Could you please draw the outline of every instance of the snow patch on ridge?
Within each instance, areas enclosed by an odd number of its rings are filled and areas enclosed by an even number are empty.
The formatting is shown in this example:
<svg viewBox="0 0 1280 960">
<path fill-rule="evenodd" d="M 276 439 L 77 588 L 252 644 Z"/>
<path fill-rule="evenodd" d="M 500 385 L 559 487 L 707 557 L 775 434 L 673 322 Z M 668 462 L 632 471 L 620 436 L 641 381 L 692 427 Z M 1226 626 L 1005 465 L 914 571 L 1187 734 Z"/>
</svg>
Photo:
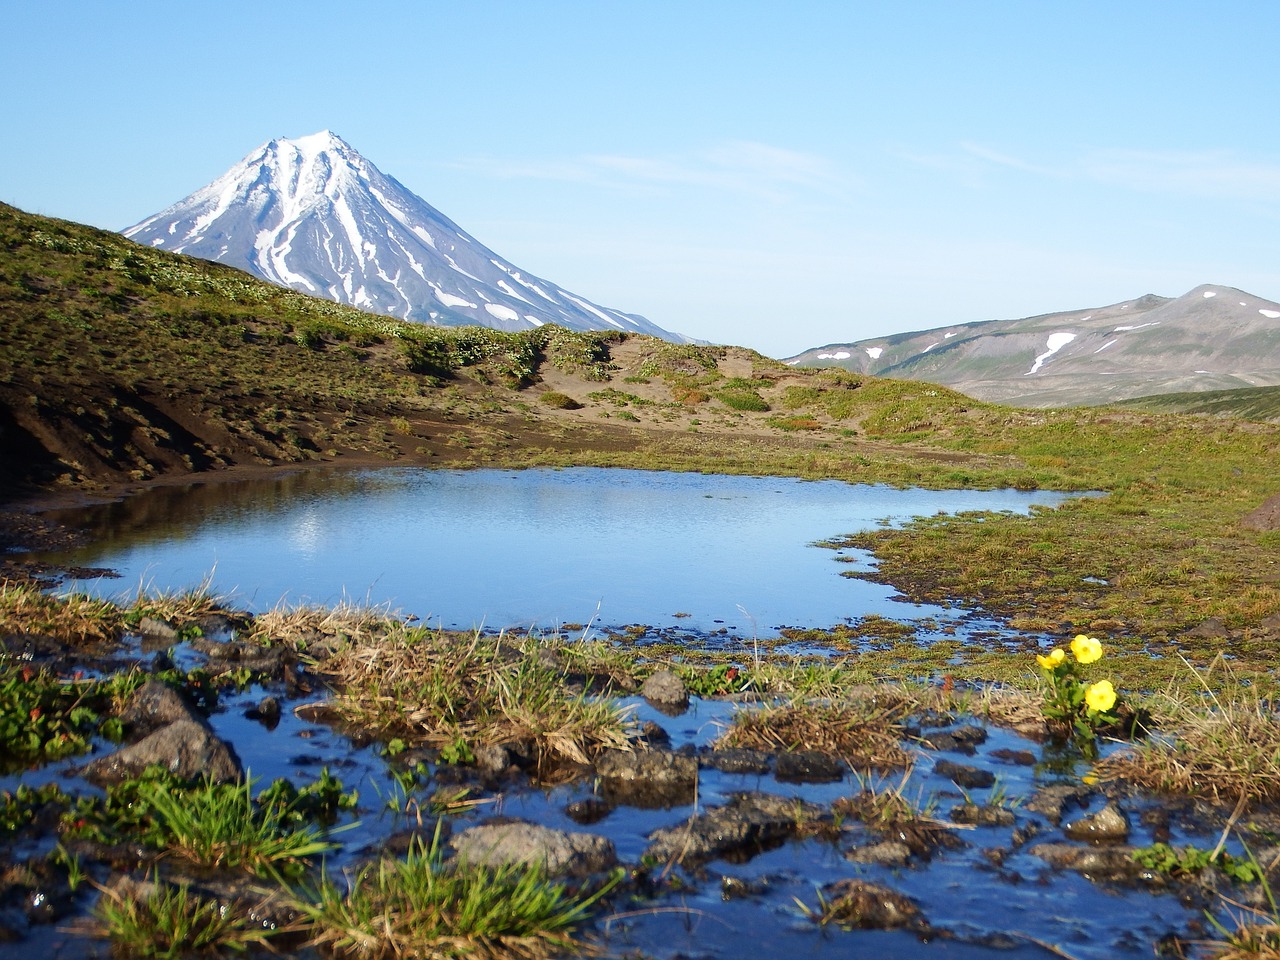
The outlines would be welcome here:
<svg viewBox="0 0 1280 960">
<path fill-rule="evenodd" d="M 1280 318 L 1280 311 L 1276 311 L 1267 309 L 1259 309 L 1258 313 L 1267 318 L 1272 319 Z"/>
<path fill-rule="evenodd" d="M 472 309 L 477 309 L 478 305 L 460 297 L 443 292 L 439 287 L 433 287 L 434 297 L 447 307 L 466 307 Z"/>
<path fill-rule="evenodd" d="M 520 318 L 518 313 L 514 310 L 502 305 L 491 303 L 485 303 L 485 311 L 497 319 L 505 321 L 514 321 Z"/>
<path fill-rule="evenodd" d="M 880 358 L 884 348 L 880 347 L 870 347 L 865 349 L 865 351 L 871 359 L 875 360 Z"/>
<path fill-rule="evenodd" d="M 833 353 L 821 353 L 817 354 L 817 359 L 847 360 L 851 357 L 851 353 L 847 351 L 837 351 Z"/>
<path fill-rule="evenodd" d="M 1025 376 L 1034 375 L 1049 358 L 1076 338 L 1076 334 L 1068 332 L 1056 332 L 1049 336 L 1046 344 L 1047 350 L 1036 357 L 1032 367 Z"/>
</svg>

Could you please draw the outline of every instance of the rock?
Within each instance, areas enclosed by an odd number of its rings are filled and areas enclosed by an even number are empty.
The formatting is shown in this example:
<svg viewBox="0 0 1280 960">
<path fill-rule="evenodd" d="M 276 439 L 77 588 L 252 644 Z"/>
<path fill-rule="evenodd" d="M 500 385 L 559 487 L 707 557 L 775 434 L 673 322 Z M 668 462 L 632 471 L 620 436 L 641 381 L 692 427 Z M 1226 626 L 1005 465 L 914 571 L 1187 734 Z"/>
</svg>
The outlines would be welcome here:
<svg viewBox="0 0 1280 960">
<path fill-rule="evenodd" d="M 1137 863 L 1132 855 L 1135 848 L 1121 845 L 1104 847 L 1083 846 L 1065 843 L 1043 843 L 1029 848 L 1029 852 L 1056 868 L 1076 870 L 1094 880 L 1114 882 L 1139 880 L 1160 886 L 1165 885 L 1166 881 L 1160 874 L 1151 871 Z"/>
<path fill-rule="evenodd" d="M 643 683 L 640 692 L 644 698 L 654 704 L 670 707 L 687 708 L 689 701 L 688 693 L 683 682 L 672 670 L 662 669 L 650 675 Z"/>
<path fill-rule="evenodd" d="M 140 618 L 137 629 L 139 633 L 145 638 L 153 640 L 176 641 L 178 637 L 178 630 L 173 623 L 165 619 L 148 616 Z"/>
<path fill-rule="evenodd" d="M 721 896 L 723 901 L 729 901 L 763 894 L 768 892 L 769 884 L 767 880 L 761 878 L 747 879 L 726 875 L 721 877 Z"/>
<path fill-rule="evenodd" d="M 1224 622 L 1219 618 L 1211 617 L 1183 633 L 1184 637 L 1200 639 L 1224 639 L 1229 637 L 1230 633 Z"/>
<path fill-rule="evenodd" d="M 176 776 L 188 780 L 209 779 L 215 782 L 234 782 L 243 778 L 243 769 L 232 747 L 216 736 L 206 724 L 184 718 L 165 726 L 132 745 L 121 748 L 111 755 L 90 762 L 81 771 L 84 778 L 101 786 L 120 782 L 138 776 L 149 766 L 160 765 Z"/>
<path fill-rule="evenodd" d="M 639 739 L 650 749 L 670 749 L 671 741 L 669 733 L 660 725 L 652 721 L 646 721 L 642 726 Z"/>
<path fill-rule="evenodd" d="M 986 729 L 977 725 L 965 725 L 952 730 L 939 731 L 919 736 L 919 743 L 927 749 L 959 751 L 968 754 L 974 754 L 976 746 L 984 742 L 988 735 Z"/>
<path fill-rule="evenodd" d="M 1009 826 L 1015 823 L 1015 815 L 1011 810 L 998 806 L 967 803 L 953 807 L 950 816 L 951 821 L 958 824 L 981 826 Z"/>
<path fill-rule="evenodd" d="M 698 773 L 697 761 L 692 757 L 666 750 L 645 750 L 630 752 L 618 750 L 612 750 L 604 753 L 596 762 L 597 775 L 607 780 L 640 781 L 655 783 L 685 782 L 696 781 Z"/>
<path fill-rule="evenodd" d="M 893 867 L 900 867 L 908 864 L 913 853 L 907 844 L 897 841 L 882 841 L 877 843 L 853 847 L 844 854 L 846 859 L 855 863 L 865 863 Z"/>
<path fill-rule="evenodd" d="M 489 776 L 497 776 L 507 769 L 512 763 L 510 754 L 504 746 L 496 744 L 481 744 L 473 748 L 474 766 L 482 773 Z"/>
<path fill-rule="evenodd" d="M 596 771 L 602 781 L 602 790 L 609 802 L 650 809 L 663 808 L 692 802 L 697 783 L 698 765 L 694 757 L 666 750 L 652 749 L 631 752 L 614 750 L 605 752 L 596 762 Z"/>
<path fill-rule="evenodd" d="M 614 810 L 614 806 L 603 798 L 595 796 L 589 796 L 566 805 L 565 810 L 566 815 L 579 824 L 586 825 L 598 822 L 606 817 Z"/>
<path fill-rule="evenodd" d="M 1240 524 L 1245 528 L 1265 532 L 1280 529 L 1280 494 L 1274 494 L 1240 520 Z"/>
<path fill-rule="evenodd" d="M 202 723 L 202 718 L 176 690 L 159 680 L 152 679 L 144 683 L 126 702 L 120 713 L 119 718 L 132 738 L 139 739 L 180 720 Z"/>
<path fill-rule="evenodd" d="M 1113 801 L 1108 803 L 1097 813 L 1067 824 L 1063 828 L 1065 834 L 1070 839 L 1098 844 L 1113 844 L 1124 843 L 1128 840 L 1130 826 L 1128 816 Z"/>
<path fill-rule="evenodd" d="M 646 858 L 658 863 L 707 860 L 732 853 L 749 857 L 780 843 L 795 834 L 801 821 L 821 817 L 824 812 L 821 807 L 795 799 L 759 793 L 737 795 L 726 805 L 709 809 L 674 827 L 659 829 L 649 835 L 650 844 L 645 853 Z"/>
<path fill-rule="evenodd" d="M 250 719 L 257 720 L 270 730 L 274 729 L 279 724 L 281 717 L 281 709 L 278 699 L 272 696 L 266 696 L 259 701 L 257 705 L 247 710 L 244 715 Z"/>
<path fill-rule="evenodd" d="M 882 885 L 857 879 L 845 879 L 823 887 L 825 907 L 818 919 L 824 924 L 833 923 L 843 928 L 884 930 L 923 925 L 920 910 L 909 898 Z"/>
<path fill-rule="evenodd" d="M 764 774 L 769 772 L 771 764 L 771 756 L 767 752 L 744 748 L 705 749 L 699 756 L 699 765 L 732 774 Z"/>
<path fill-rule="evenodd" d="M 999 748 L 987 754 L 989 758 L 1011 765 L 1026 766 L 1033 766 L 1036 762 L 1036 755 L 1030 751 Z"/>
<path fill-rule="evenodd" d="M 541 864 L 550 875 L 586 876 L 612 867 L 618 862 L 613 843 L 603 836 L 586 833 L 569 833 L 521 821 L 507 823 L 483 825 L 466 829 L 449 843 L 460 859 L 471 865 L 497 866 L 523 864 Z"/>
<path fill-rule="evenodd" d="M 798 783 L 819 783 L 836 781 L 843 778 L 846 768 L 842 761 L 824 753 L 813 751 L 782 752 L 775 758 L 774 773 L 777 780 Z"/>
<path fill-rule="evenodd" d="M 969 765 L 956 763 L 945 759 L 936 762 L 934 766 L 934 773 L 947 778 L 957 785 L 964 789 L 985 788 L 995 784 L 995 776 L 990 771 Z"/>
<path fill-rule="evenodd" d="M 1083 785 L 1061 784 L 1050 784 L 1038 789 L 1025 805 L 1025 809 L 1045 816 L 1055 825 L 1059 823 L 1065 810 L 1069 806 L 1083 808 L 1094 792 L 1092 788 Z"/>
</svg>

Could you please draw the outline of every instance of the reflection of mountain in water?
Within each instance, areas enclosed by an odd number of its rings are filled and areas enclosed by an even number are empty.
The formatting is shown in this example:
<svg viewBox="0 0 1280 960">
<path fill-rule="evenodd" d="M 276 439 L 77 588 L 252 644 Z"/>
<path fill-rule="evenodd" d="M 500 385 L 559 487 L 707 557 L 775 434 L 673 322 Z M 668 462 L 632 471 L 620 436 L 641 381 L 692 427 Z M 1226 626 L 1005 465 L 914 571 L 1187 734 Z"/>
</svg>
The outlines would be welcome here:
<svg viewBox="0 0 1280 960">
<path fill-rule="evenodd" d="M 376 498 L 389 480 L 389 475 L 377 481 L 367 472 L 335 469 L 311 468 L 237 480 L 222 479 L 192 484 L 152 486 L 143 492 L 117 500 L 81 507 L 49 511 L 46 517 L 82 532 L 93 545 L 87 549 L 97 552 L 160 540 L 178 542 L 192 538 L 208 522 L 232 522 L 281 516 L 318 497 L 337 498 L 357 495 Z"/>
</svg>

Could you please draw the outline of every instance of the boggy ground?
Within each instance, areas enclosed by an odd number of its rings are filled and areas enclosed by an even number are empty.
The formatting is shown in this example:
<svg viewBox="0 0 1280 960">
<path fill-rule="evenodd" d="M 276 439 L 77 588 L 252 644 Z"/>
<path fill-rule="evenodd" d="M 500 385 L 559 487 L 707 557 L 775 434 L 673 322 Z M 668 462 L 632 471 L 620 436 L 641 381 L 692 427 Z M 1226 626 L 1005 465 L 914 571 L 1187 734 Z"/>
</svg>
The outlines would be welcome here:
<svg viewBox="0 0 1280 960">
<path fill-rule="evenodd" d="M 115 947 L 130 956 L 269 945 L 290 955 L 542 956 L 590 949 L 617 956 L 762 955 L 784 950 L 889 957 L 1273 956 L 1276 946 L 1269 892 L 1277 878 L 1280 731 L 1269 709 L 1228 682 L 1206 703 L 1200 677 L 1188 670 L 1182 694 L 1122 697 L 1121 719 L 1094 738 L 1056 739 L 1039 694 L 1010 688 L 870 681 L 857 655 L 754 660 L 750 651 L 724 652 L 702 663 L 660 662 L 610 642 L 440 634 L 379 610 L 304 610 L 240 615 L 201 595 L 141 598 L 131 608 L 61 601 L 9 584 L 1 596 L 8 655 L 0 666 L 0 715 L 8 766 L 0 825 L 7 854 L 0 892 L 0 921 L 10 950 L 81 958 Z M 1088 681 L 1107 674 L 1107 655 L 1087 665 Z"/>
</svg>

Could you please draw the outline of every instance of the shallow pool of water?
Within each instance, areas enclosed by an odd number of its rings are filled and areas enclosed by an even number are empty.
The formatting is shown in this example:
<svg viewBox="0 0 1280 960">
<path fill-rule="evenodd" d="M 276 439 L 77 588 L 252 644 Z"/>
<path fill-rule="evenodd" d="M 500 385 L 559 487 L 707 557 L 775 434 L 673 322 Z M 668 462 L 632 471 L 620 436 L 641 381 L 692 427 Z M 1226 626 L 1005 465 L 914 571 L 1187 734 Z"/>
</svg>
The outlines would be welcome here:
<svg viewBox="0 0 1280 960">
<path fill-rule="evenodd" d="M 48 558 L 56 562 L 112 569 L 120 578 L 83 581 L 73 586 L 115 597 L 138 590 L 183 590 L 209 582 L 213 590 L 256 612 L 281 604 L 381 604 L 449 628 L 556 630 L 569 623 L 600 628 L 636 624 L 767 638 L 783 626 L 826 627 L 869 614 L 909 620 L 937 616 L 941 610 L 897 601 L 890 587 L 840 576 L 842 571 L 869 567 L 865 555 L 843 564 L 813 542 L 916 516 L 974 510 L 1026 512 L 1032 504 L 1056 505 L 1063 494 L 1012 491 L 933 491 L 841 482 L 588 468 L 467 471 L 391 468 L 372 471 L 306 471 L 266 480 L 153 489 L 121 501 L 56 515 L 88 530 L 90 547 Z"/>
</svg>

